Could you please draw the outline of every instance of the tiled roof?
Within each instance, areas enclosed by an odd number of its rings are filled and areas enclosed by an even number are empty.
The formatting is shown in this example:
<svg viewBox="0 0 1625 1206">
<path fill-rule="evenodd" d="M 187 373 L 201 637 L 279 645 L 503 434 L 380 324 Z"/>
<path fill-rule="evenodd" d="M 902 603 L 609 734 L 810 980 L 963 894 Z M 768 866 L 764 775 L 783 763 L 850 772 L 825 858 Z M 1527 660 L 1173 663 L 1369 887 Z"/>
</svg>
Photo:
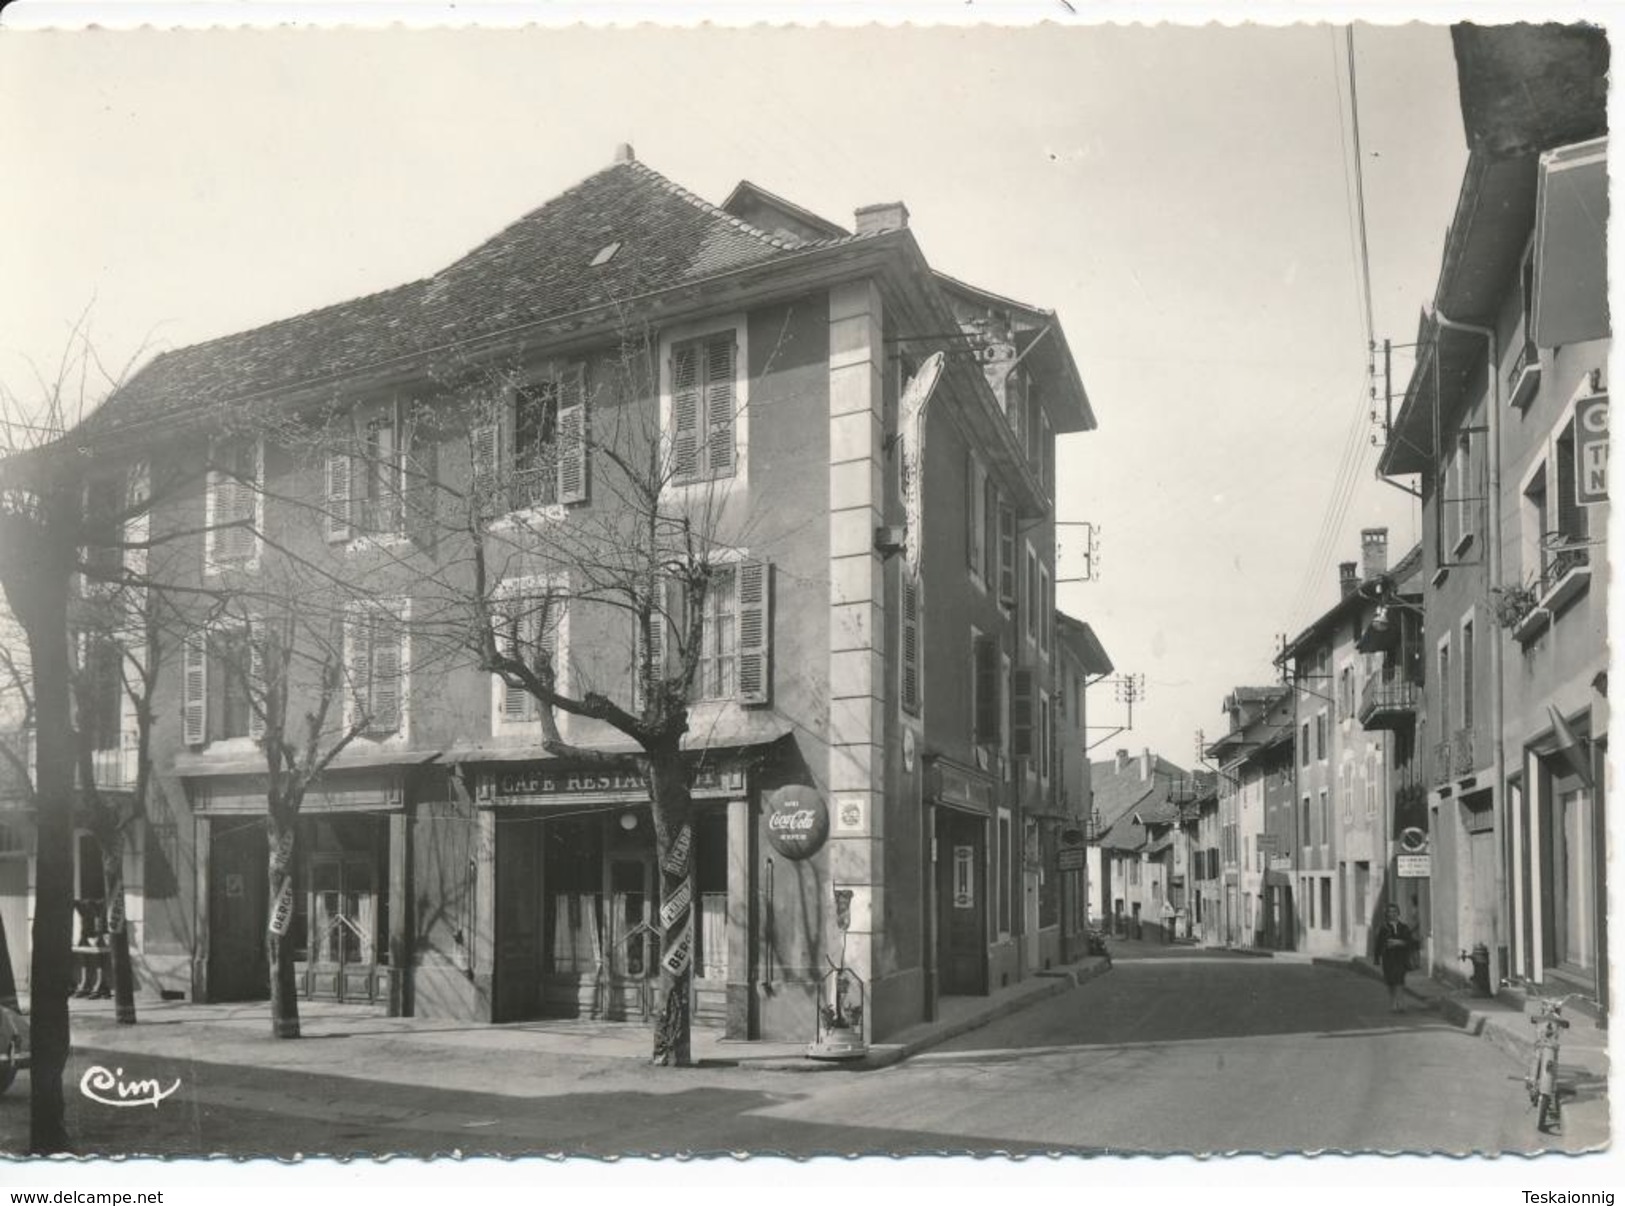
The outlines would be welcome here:
<svg viewBox="0 0 1625 1206">
<path fill-rule="evenodd" d="M 1152 756 L 1152 776 L 1148 779 L 1141 778 L 1141 756 L 1137 754 L 1129 759 L 1122 771 L 1117 770 L 1115 759 L 1090 764 L 1090 785 L 1093 798 L 1092 805 L 1099 813 L 1102 826 L 1109 828 L 1119 819 L 1129 814 L 1138 807 L 1142 810 L 1152 807 L 1159 801 L 1165 802 L 1172 781 L 1186 777 L 1187 771 L 1156 755 Z"/>
<path fill-rule="evenodd" d="M 88 422 L 92 432 L 161 418 L 195 407 L 308 385 L 439 348 L 686 284 L 789 254 L 799 246 L 758 229 L 702 200 L 641 163 L 629 160 L 600 171 L 530 212 L 446 268 L 425 279 L 157 356 L 128 381 Z M 605 264 L 591 268 L 593 257 L 614 242 L 621 246 Z"/>
</svg>

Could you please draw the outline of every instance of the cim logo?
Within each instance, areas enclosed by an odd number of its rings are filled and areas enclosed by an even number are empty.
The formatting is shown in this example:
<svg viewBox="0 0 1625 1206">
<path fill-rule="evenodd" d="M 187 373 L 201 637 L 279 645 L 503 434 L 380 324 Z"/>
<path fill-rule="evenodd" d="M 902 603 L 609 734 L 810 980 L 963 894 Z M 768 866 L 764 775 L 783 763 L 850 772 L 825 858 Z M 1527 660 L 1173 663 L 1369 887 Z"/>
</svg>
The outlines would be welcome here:
<svg viewBox="0 0 1625 1206">
<path fill-rule="evenodd" d="M 794 860 L 806 859 L 821 849 L 827 838 L 829 829 L 829 815 L 827 807 L 821 796 L 812 788 L 798 785 L 778 788 L 768 795 L 766 820 L 769 843 L 784 857 Z"/>
</svg>

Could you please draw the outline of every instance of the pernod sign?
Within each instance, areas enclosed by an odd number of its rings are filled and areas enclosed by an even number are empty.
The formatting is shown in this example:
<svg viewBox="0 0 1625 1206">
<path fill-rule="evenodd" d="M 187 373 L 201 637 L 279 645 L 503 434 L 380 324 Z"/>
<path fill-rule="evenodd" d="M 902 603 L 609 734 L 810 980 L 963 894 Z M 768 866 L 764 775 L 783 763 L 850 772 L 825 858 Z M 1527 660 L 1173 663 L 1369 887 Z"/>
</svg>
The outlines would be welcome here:
<svg viewBox="0 0 1625 1206">
<path fill-rule="evenodd" d="M 812 788 L 799 785 L 780 787 L 769 794 L 766 801 L 766 820 L 769 843 L 784 857 L 794 860 L 804 859 L 816 853 L 826 841 L 829 829 L 829 817 L 827 807 L 821 796 Z"/>
</svg>

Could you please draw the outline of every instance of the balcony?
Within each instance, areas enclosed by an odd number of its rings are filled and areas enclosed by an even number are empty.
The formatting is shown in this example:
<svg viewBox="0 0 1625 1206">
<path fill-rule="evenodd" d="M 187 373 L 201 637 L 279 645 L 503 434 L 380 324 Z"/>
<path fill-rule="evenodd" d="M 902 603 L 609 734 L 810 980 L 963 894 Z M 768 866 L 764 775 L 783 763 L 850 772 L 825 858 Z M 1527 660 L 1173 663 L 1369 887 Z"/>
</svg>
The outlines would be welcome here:
<svg viewBox="0 0 1625 1206">
<path fill-rule="evenodd" d="M 1402 677 L 1389 680 L 1379 677 L 1371 677 L 1363 688 L 1357 714 L 1360 723 L 1365 730 L 1397 730 L 1414 725 L 1421 694 L 1418 684 Z"/>
<path fill-rule="evenodd" d="M 1541 378 L 1541 367 L 1537 348 L 1534 343 L 1526 338 L 1508 375 L 1508 396 L 1511 405 L 1521 411 L 1527 407 L 1538 390 Z"/>
<path fill-rule="evenodd" d="M 120 744 L 116 747 L 94 751 L 91 758 L 93 779 L 97 787 L 104 790 L 128 790 L 135 787 L 138 761 L 138 739 L 135 733 L 124 733 L 120 739 Z"/>
<path fill-rule="evenodd" d="M 1477 765 L 1475 753 L 1474 732 L 1471 728 L 1462 728 L 1456 730 L 1452 735 L 1450 743 L 1452 748 L 1451 759 L 1453 776 L 1458 779 L 1471 774 Z"/>
<path fill-rule="evenodd" d="M 1437 743 L 1432 747 L 1431 768 L 1431 778 L 1434 786 L 1444 786 L 1453 780 L 1453 742 L 1449 739 Z"/>
</svg>

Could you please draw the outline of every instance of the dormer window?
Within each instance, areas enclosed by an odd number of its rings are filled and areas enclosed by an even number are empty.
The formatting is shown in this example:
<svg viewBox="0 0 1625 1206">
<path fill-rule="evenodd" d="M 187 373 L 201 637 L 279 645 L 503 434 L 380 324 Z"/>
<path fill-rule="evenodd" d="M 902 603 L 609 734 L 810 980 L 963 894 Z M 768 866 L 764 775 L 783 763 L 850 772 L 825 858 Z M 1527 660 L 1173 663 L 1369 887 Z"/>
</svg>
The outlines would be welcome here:
<svg viewBox="0 0 1625 1206">
<path fill-rule="evenodd" d="M 605 245 L 597 252 L 590 263 L 590 267 L 600 267 L 610 262 L 618 252 L 622 245 L 618 240 Z"/>
</svg>

